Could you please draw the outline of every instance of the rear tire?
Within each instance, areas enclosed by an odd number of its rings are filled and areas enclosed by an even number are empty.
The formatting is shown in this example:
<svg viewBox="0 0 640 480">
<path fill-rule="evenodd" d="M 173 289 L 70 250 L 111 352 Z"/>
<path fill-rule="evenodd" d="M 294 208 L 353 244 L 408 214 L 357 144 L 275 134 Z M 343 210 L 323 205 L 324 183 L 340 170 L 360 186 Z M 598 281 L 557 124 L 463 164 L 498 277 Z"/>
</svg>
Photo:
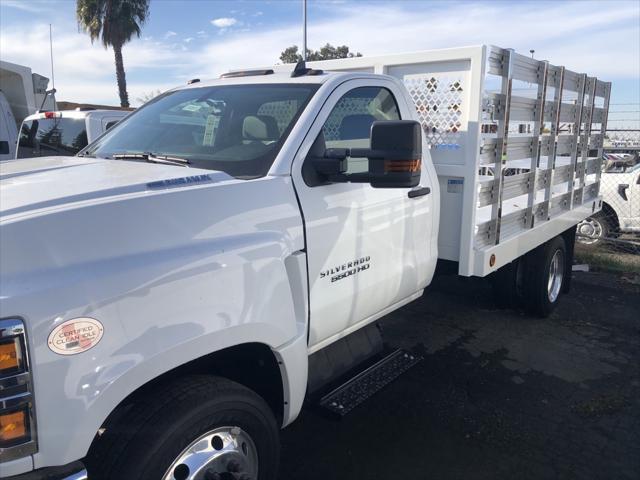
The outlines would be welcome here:
<svg viewBox="0 0 640 480">
<path fill-rule="evenodd" d="M 527 255 L 524 285 L 524 293 L 525 307 L 528 312 L 543 318 L 548 317 L 555 308 L 563 291 L 563 287 L 570 272 L 567 272 L 567 250 L 563 236 L 558 236 L 531 252 Z"/>
<path fill-rule="evenodd" d="M 167 479 L 187 480 L 194 478 L 196 467 L 202 469 L 197 478 L 204 478 L 203 469 L 210 470 L 209 476 L 216 478 L 212 473 L 222 473 L 221 478 L 245 478 L 252 480 L 276 480 L 279 460 L 279 430 L 272 411 L 262 398 L 244 386 L 220 377 L 194 375 L 179 379 L 140 398 L 112 425 L 108 424 L 103 435 L 95 440 L 86 459 L 90 479 L 158 480 Z M 203 448 L 208 448 L 210 459 L 203 464 L 201 460 Z M 257 471 L 257 476 L 247 474 L 250 470 Z M 190 458 L 189 449 L 195 452 Z"/>
</svg>

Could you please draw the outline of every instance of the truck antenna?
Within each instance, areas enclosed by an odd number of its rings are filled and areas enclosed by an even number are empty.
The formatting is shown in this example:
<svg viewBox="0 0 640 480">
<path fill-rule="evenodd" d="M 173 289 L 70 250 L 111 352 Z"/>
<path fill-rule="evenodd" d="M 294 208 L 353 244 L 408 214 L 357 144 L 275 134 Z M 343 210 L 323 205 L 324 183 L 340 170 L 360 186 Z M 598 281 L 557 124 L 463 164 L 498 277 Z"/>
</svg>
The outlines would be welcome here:
<svg viewBox="0 0 640 480">
<path fill-rule="evenodd" d="M 307 57 L 307 0 L 303 0 L 303 39 L 302 54 L 302 58 L 306 63 Z"/>
</svg>

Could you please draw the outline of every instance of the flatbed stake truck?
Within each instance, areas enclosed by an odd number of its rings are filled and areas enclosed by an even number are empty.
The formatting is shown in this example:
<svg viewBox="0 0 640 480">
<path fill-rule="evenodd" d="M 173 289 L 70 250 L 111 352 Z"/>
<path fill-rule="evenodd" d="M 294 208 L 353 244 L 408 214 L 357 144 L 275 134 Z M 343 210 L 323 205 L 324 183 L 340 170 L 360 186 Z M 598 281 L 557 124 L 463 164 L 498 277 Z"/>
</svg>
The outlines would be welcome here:
<svg viewBox="0 0 640 480">
<path fill-rule="evenodd" d="M 438 258 L 456 263 L 460 275 L 490 277 L 501 300 L 518 303 L 534 314 L 548 316 L 568 287 L 575 225 L 600 209 L 600 165 L 611 84 L 498 47 L 479 46 L 378 57 L 366 57 L 234 72 L 212 81 L 195 81 L 161 95 L 121 121 L 74 157 L 45 157 L 2 162 L 0 174 L 0 476 L 20 480 L 40 478 L 178 480 L 230 477 L 265 480 L 278 478 L 279 430 L 297 418 L 308 391 L 318 391 L 380 351 L 374 322 L 420 296 L 432 280 Z"/>
</svg>

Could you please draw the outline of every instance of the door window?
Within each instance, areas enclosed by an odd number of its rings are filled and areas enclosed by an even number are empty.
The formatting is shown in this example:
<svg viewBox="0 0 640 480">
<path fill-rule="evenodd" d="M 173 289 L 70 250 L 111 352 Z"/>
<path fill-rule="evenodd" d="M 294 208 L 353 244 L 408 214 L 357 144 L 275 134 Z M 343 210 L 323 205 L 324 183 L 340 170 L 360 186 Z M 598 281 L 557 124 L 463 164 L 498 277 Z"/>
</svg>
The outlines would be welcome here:
<svg viewBox="0 0 640 480">
<path fill-rule="evenodd" d="M 373 122 L 379 120 L 399 120 L 400 116 L 396 101 L 392 94 L 388 89 L 381 87 L 361 87 L 352 90 L 345 94 L 337 103 L 331 112 L 324 125 L 321 134 L 324 138 L 326 148 L 370 148 L 370 130 Z M 359 173 L 368 171 L 368 158 L 347 158 L 347 173 Z"/>
</svg>

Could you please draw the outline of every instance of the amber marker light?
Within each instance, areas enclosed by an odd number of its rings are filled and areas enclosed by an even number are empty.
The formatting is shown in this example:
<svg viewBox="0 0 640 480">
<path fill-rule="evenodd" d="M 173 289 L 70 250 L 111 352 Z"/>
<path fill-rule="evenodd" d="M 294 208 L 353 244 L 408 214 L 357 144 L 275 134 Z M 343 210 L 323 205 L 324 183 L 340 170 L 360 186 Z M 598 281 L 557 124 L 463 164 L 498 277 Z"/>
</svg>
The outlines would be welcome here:
<svg viewBox="0 0 640 480">
<path fill-rule="evenodd" d="M 19 343 L 13 339 L 0 343 L 0 373 L 6 373 L 12 370 L 17 370 L 20 366 Z"/>
<path fill-rule="evenodd" d="M 5 447 L 18 442 L 22 440 L 26 440 L 28 435 L 27 420 L 27 413 L 26 408 L 18 411 L 0 414 L 0 446 Z"/>
</svg>

